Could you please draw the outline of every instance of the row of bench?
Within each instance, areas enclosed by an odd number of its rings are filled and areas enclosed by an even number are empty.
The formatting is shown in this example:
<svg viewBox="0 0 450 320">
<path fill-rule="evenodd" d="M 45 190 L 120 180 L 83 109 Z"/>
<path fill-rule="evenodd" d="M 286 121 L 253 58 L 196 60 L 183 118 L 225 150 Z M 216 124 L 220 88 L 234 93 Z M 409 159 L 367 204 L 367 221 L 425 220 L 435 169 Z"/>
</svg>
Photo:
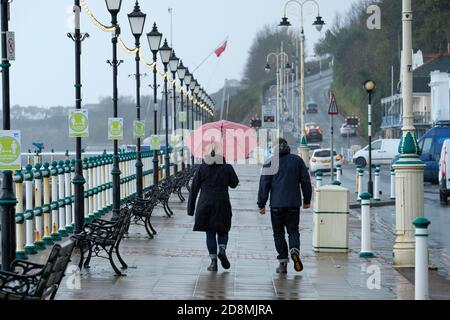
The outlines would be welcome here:
<svg viewBox="0 0 450 320">
<path fill-rule="evenodd" d="M 153 238 L 156 232 L 151 223 L 151 216 L 154 209 L 157 205 L 162 205 L 167 216 L 171 217 L 173 213 L 169 206 L 169 199 L 172 194 L 177 194 L 181 202 L 185 200 L 181 191 L 183 187 L 189 188 L 189 183 L 197 168 L 193 166 L 164 179 L 157 188 L 152 187 L 145 192 L 143 199 L 134 198 L 127 201 L 122 207 L 118 218 L 114 220 L 95 219 L 84 225 L 82 232 L 61 243 L 55 244 L 52 249 L 45 265 L 41 265 L 23 260 L 12 261 L 11 272 L 0 271 L 0 299 L 54 299 L 66 268 L 69 263 L 73 251 L 76 246 L 80 251 L 79 268 L 89 268 L 90 262 L 93 257 L 99 257 L 108 259 L 117 276 L 123 276 L 122 270 L 128 267 L 126 263 L 120 254 L 120 244 L 132 224 L 139 224 L 144 226 L 149 237 Z M 119 270 L 113 258 L 118 258 L 121 267 Z"/>
</svg>

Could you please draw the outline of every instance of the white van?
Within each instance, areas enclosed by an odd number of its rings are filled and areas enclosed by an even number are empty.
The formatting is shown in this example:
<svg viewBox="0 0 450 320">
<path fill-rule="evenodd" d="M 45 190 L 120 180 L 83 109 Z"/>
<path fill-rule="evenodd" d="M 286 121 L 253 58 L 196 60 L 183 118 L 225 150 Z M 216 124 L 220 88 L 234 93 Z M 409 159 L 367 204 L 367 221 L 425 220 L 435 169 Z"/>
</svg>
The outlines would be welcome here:
<svg viewBox="0 0 450 320">
<path fill-rule="evenodd" d="M 443 142 L 439 163 L 439 178 L 440 200 L 441 202 L 447 204 L 448 202 L 448 198 L 450 195 L 450 139 L 448 139 Z"/>
<path fill-rule="evenodd" d="M 398 147 L 401 139 L 380 139 L 372 142 L 372 164 L 374 165 L 391 164 L 392 159 L 398 154 Z M 353 162 L 357 165 L 364 167 L 369 163 L 369 145 L 360 150 L 356 152 L 353 156 Z"/>
</svg>

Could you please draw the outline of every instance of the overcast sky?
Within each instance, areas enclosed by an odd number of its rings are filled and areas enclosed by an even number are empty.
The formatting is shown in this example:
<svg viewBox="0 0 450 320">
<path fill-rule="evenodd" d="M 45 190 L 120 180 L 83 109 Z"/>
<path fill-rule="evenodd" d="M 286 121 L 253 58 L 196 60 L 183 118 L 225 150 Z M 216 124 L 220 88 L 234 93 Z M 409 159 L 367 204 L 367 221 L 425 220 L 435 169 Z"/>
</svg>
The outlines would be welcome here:
<svg viewBox="0 0 450 320">
<path fill-rule="evenodd" d="M 173 46 L 177 54 L 191 70 L 197 65 L 228 36 L 228 47 L 219 59 L 212 55 L 194 75 L 208 92 L 213 93 L 222 87 L 225 79 L 240 79 L 248 56 L 248 52 L 256 33 L 266 24 L 278 24 L 283 13 L 284 0 L 140 0 L 141 10 L 147 14 L 145 32 L 149 32 L 154 21 L 158 24 L 159 29 L 170 42 L 170 16 L 168 12 L 169 7 L 173 8 Z M 11 5 L 10 30 L 16 33 L 16 61 L 12 61 L 11 76 L 11 103 L 26 106 L 33 105 L 46 107 L 59 105 L 74 106 L 74 44 L 67 36 L 67 32 L 72 32 L 71 23 L 73 0 L 14 0 Z M 87 32 L 91 35 L 83 44 L 82 69 L 83 103 L 96 103 L 100 97 L 110 96 L 112 91 L 112 69 L 105 61 L 111 58 L 111 35 L 95 28 L 83 10 L 82 15 L 82 32 Z M 133 79 L 127 76 L 135 71 L 134 59 L 119 48 L 119 58 L 125 61 L 119 68 L 119 95 L 134 95 L 135 89 Z M 327 24 L 321 34 L 331 25 L 336 12 L 344 13 L 354 0 L 318 0 L 322 17 Z M 309 55 L 320 35 L 312 25 L 317 11 L 311 2 L 305 6 L 305 31 Z M 123 38 L 129 46 L 133 46 L 134 42 L 126 15 L 133 10 L 135 0 L 123 0 L 122 9 L 119 15 Z M 96 17 L 105 24 L 110 24 L 110 15 L 103 0 L 85 0 Z M 299 10 L 293 5 L 288 11 L 288 16 L 296 29 L 299 24 Z M 142 37 L 143 54 L 151 61 L 151 56 L 146 38 Z M 150 93 L 151 76 L 143 79 L 143 94 Z M 142 72 L 150 74 L 151 70 L 142 68 Z"/>
</svg>

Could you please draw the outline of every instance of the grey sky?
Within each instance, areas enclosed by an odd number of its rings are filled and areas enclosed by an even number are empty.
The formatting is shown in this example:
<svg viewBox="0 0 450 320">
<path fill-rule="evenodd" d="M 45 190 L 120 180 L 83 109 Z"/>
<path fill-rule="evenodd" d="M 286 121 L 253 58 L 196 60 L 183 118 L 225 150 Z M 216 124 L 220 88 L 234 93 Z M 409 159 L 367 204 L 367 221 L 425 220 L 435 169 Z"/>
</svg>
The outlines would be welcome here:
<svg viewBox="0 0 450 320">
<path fill-rule="evenodd" d="M 150 31 L 152 23 L 156 21 L 160 31 L 170 40 L 170 18 L 168 7 L 173 7 L 173 44 L 177 54 L 191 70 L 198 64 L 229 35 L 228 47 L 220 58 L 212 56 L 194 75 L 208 92 L 212 93 L 222 87 L 225 78 L 240 79 L 248 56 L 248 51 L 256 33 L 266 24 L 277 24 L 281 18 L 285 1 L 277 0 L 140 0 L 141 10 L 147 14 L 145 32 Z M 67 33 L 74 31 L 69 28 L 72 15 L 73 0 L 48 0 L 36 1 L 14 0 L 11 6 L 10 30 L 16 32 L 16 61 L 12 61 L 11 76 L 11 103 L 22 105 L 52 106 L 59 105 L 69 106 L 74 104 L 74 43 L 67 37 Z M 82 32 L 87 32 L 92 36 L 83 43 L 82 70 L 84 103 L 96 103 L 99 98 L 111 95 L 112 89 L 112 69 L 105 61 L 111 58 L 111 35 L 96 28 L 82 11 Z M 119 95 L 135 95 L 134 80 L 127 76 L 135 71 L 134 59 L 119 48 L 119 58 L 126 61 L 119 68 Z M 322 33 L 331 25 L 336 12 L 344 13 L 354 1 L 350 0 L 318 0 L 322 16 L 326 23 Z M 305 32 L 310 55 L 314 44 L 320 35 L 311 24 L 316 14 L 314 6 L 311 2 L 305 6 Z M 123 0 L 122 9 L 119 15 L 123 38 L 130 47 L 134 44 L 126 14 L 132 11 L 135 0 Z M 85 0 L 96 17 L 105 24 L 109 25 L 110 19 L 104 0 Z M 288 15 L 295 28 L 299 25 L 299 10 L 292 5 Z M 151 56 L 146 37 L 141 38 L 144 56 L 151 61 Z M 143 78 L 143 94 L 148 94 L 150 90 L 147 85 L 151 83 L 152 77 Z M 150 69 L 142 68 L 142 72 L 151 73 Z"/>
</svg>

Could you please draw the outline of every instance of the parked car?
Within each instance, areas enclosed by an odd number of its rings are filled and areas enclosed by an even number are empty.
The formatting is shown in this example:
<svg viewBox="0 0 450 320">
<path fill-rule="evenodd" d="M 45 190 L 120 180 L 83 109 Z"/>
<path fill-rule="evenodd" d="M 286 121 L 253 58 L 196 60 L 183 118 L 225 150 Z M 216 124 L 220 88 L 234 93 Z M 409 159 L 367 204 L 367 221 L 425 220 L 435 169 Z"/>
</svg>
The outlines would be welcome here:
<svg viewBox="0 0 450 320">
<path fill-rule="evenodd" d="M 340 128 L 340 132 L 341 136 L 355 136 L 356 134 L 356 128 L 348 126 L 346 123 L 343 123 Z"/>
<path fill-rule="evenodd" d="M 306 135 L 306 139 L 311 142 L 322 142 L 323 140 L 323 133 L 319 125 L 315 123 L 309 123 L 305 124 Z"/>
<path fill-rule="evenodd" d="M 443 203 L 448 204 L 448 198 L 450 195 L 450 139 L 446 139 L 443 143 L 441 151 L 440 159 L 439 164 L 439 179 L 440 201 Z"/>
<path fill-rule="evenodd" d="M 401 139 L 379 139 L 372 142 L 372 164 L 374 165 L 391 164 L 393 158 L 395 158 L 398 153 L 398 147 Z M 353 156 L 353 162 L 357 165 L 364 167 L 368 164 L 369 160 L 369 145 L 360 150 L 356 152 Z"/>
<path fill-rule="evenodd" d="M 309 166 L 310 170 L 313 174 L 318 171 L 327 172 L 331 172 L 331 149 L 320 149 L 314 150 L 310 159 Z M 342 164 L 342 156 L 337 154 L 337 153 L 334 149 L 333 153 L 335 166 L 338 164 Z M 333 170 L 336 171 L 336 166 Z"/>
<path fill-rule="evenodd" d="M 317 103 L 311 102 L 307 104 L 306 112 L 309 113 L 318 113 L 318 105 L 316 104 Z"/>
<path fill-rule="evenodd" d="M 318 149 L 321 149 L 322 148 L 320 144 L 315 144 L 311 143 L 307 145 L 309 146 L 308 147 L 310 151 L 309 152 L 310 157 L 311 157 L 314 151 Z"/>
<path fill-rule="evenodd" d="M 418 139 L 418 144 L 420 152 L 420 160 L 424 162 L 426 166 L 424 170 L 424 181 L 429 182 L 435 184 L 439 184 L 439 160 L 441 155 L 441 151 L 443 143 L 446 139 L 450 139 L 450 121 L 442 121 L 444 122 L 439 122 L 432 128 L 426 132 L 423 136 Z M 392 162 L 393 164 L 399 159 L 398 155 Z"/>
</svg>

